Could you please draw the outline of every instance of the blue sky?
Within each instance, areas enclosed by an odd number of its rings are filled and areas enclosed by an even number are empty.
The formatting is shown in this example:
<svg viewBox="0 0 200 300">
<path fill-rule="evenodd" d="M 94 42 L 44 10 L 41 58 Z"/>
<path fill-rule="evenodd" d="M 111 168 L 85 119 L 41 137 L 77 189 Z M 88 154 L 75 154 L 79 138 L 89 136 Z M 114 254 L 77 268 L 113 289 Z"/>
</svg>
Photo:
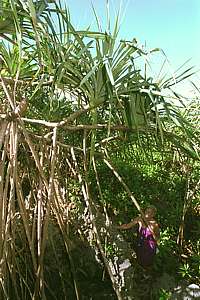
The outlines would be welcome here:
<svg viewBox="0 0 200 300">
<path fill-rule="evenodd" d="M 130 40 L 135 37 L 139 42 L 144 43 L 150 48 L 159 47 L 163 49 L 174 67 L 178 67 L 188 59 L 192 58 L 190 63 L 200 66 L 200 0 L 121 0 L 110 0 L 110 10 L 111 14 L 119 8 L 121 3 L 122 10 L 121 17 L 121 27 L 119 35 L 120 38 Z M 90 24 L 94 26 L 95 22 L 93 13 L 91 7 L 91 3 L 93 3 L 102 23 L 105 22 L 106 16 L 106 1 L 102 0 L 61 0 L 69 6 L 73 23 L 77 27 L 81 28 Z"/>
<path fill-rule="evenodd" d="M 189 59 L 191 59 L 185 67 L 196 66 L 196 69 L 200 69 L 200 0 L 110 0 L 110 13 L 113 17 L 118 10 L 121 3 L 121 26 L 119 35 L 120 39 L 124 39 L 131 40 L 135 37 L 139 43 L 146 44 L 147 48 L 162 48 L 167 56 L 173 70 L 176 69 Z M 91 3 L 93 4 L 98 14 L 102 24 L 106 24 L 106 0 L 62 0 L 62 2 L 68 5 L 70 10 L 72 22 L 76 28 L 81 29 L 85 28 L 90 24 L 92 29 L 96 25 Z M 157 63 L 159 64 L 159 59 Z"/>
</svg>

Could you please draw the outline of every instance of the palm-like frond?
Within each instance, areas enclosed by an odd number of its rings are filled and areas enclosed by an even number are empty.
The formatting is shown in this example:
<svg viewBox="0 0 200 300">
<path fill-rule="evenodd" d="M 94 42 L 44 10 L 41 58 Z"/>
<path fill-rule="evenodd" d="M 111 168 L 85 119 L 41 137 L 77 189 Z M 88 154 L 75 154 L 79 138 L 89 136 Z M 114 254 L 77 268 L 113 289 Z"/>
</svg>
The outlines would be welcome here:
<svg viewBox="0 0 200 300">
<path fill-rule="evenodd" d="M 61 172 L 66 168 L 71 182 L 75 176 L 81 192 L 83 204 L 88 208 L 92 224 L 95 229 L 97 242 L 105 264 L 108 269 L 116 293 L 120 300 L 120 293 L 107 263 L 93 214 L 95 203 L 90 198 L 88 178 L 97 156 L 111 166 L 108 158 L 112 148 L 108 144 L 119 137 L 125 139 L 129 132 L 133 142 L 144 145 L 150 136 L 161 143 L 167 139 L 177 148 L 183 150 L 185 154 L 199 159 L 199 142 L 198 131 L 191 123 L 191 113 L 184 114 L 182 110 L 171 103 L 168 97 L 178 97 L 168 89 L 174 81 L 174 76 L 159 82 L 148 77 L 141 69 L 137 60 L 147 56 L 147 52 L 134 41 L 118 41 L 117 36 L 119 29 L 119 15 L 117 16 L 113 32 L 109 28 L 108 32 L 84 30 L 78 32 L 71 23 L 68 10 L 63 8 L 55 1 L 23 1 L 3 0 L 0 9 L 4 12 L 0 18 L 0 34 L 3 39 L 0 43 L 0 84 L 1 124 L 0 133 L 1 157 L 4 164 L 0 166 L 1 178 L 0 189 L 2 212 L 6 212 L 7 198 L 9 204 L 7 213 L 15 217 L 19 212 L 21 224 L 29 251 L 33 276 L 31 283 L 24 282 L 23 273 L 19 268 L 13 247 L 9 247 L 1 241 L 0 246 L 1 257 L 4 262 L 2 271 L 6 283 L 7 271 L 11 273 L 13 283 L 16 275 L 11 267 L 10 254 L 15 257 L 15 268 L 21 276 L 22 290 L 15 285 L 17 296 L 24 288 L 32 299 L 45 299 L 44 258 L 48 228 L 52 215 L 56 218 L 70 262 L 74 288 L 77 300 L 79 296 L 73 262 L 71 258 L 69 235 L 65 232 L 64 208 L 66 204 L 61 192 L 64 189 L 69 198 L 74 187 L 69 190 Z M 30 221 L 27 213 L 22 188 L 23 179 L 26 174 L 33 187 L 31 188 L 33 216 Z M 5 214 L 0 224 L 6 242 L 11 235 L 15 241 L 15 223 L 10 223 L 10 219 Z M 191 70 L 190 68 L 177 76 L 177 82 L 187 77 Z M 28 160 L 25 165 L 20 155 L 20 150 Z M 136 207 L 141 210 L 135 198 L 131 196 Z M 12 204 L 16 195 L 18 208 Z M 125 189 L 131 195 L 127 185 L 123 182 Z M 112 165 L 113 174 L 118 174 Z M 7 288 L 5 282 L 3 294 Z M 56 182 L 60 176 L 60 183 Z M 18 158 L 22 161 L 18 164 Z M 122 181 L 121 177 L 116 175 Z"/>
</svg>

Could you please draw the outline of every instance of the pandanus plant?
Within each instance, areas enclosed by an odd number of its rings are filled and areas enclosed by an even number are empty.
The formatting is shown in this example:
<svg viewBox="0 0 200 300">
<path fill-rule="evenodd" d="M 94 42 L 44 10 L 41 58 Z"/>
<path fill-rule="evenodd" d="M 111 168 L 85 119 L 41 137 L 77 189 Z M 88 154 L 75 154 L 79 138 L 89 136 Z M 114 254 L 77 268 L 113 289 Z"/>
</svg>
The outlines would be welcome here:
<svg viewBox="0 0 200 300">
<path fill-rule="evenodd" d="M 118 39 L 119 27 L 119 15 L 117 16 L 113 31 L 89 30 L 77 31 L 71 23 L 68 9 L 63 7 L 55 1 L 42 1 L 2 0 L 0 6 L 0 123 L 0 141 L 1 153 L 0 176 L 0 271 L 1 297 L 5 299 L 46 299 L 46 289 L 53 293 L 45 280 L 44 263 L 50 223 L 53 217 L 60 230 L 69 259 L 76 298 L 80 300 L 80 291 L 77 283 L 73 260 L 70 253 L 71 244 L 66 226 L 65 209 L 69 205 L 72 188 L 69 184 L 71 178 L 75 178 L 80 187 L 82 201 L 88 209 L 95 237 L 105 265 L 111 278 L 118 300 L 123 298 L 117 286 L 105 254 L 95 217 L 95 203 L 91 197 L 88 176 L 92 168 L 95 173 L 100 196 L 103 197 L 96 166 L 96 160 L 101 160 L 109 167 L 121 182 L 136 207 L 140 212 L 140 206 L 131 191 L 116 170 L 108 154 L 112 152 L 112 142 L 122 139 L 126 141 L 128 135 L 136 142 L 141 141 L 144 136 L 155 139 L 161 147 L 164 140 L 168 140 L 177 148 L 198 159 L 199 138 L 191 123 L 180 113 L 180 108 L 173 105 L 173 99 L 180 100 L 179 96 L 171 91 L 171 86 L 191 74 L 191 68 L 175 76 L 157 81 L 148 76 L 145 70 L 146 57 L 160 49 L 147 51 L 137 45 L 137 40 L 126 41 Z M 140 63 L 144 58 L 144 65 Z"/>
</svg>

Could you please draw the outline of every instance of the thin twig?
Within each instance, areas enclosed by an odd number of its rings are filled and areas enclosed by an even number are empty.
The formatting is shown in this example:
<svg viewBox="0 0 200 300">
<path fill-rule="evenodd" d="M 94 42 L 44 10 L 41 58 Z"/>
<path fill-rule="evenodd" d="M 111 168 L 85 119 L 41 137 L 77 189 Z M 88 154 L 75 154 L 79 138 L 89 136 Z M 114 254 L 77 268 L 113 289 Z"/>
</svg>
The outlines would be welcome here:
<svg viewBox="0 0 200 300">
<path fill-rule="evenodd" d="M 96 237 L 96 241 L 103 259 L 105 266 L 108 271 L 110 278 L 112 282 L 113 288 L 118 298 L 118 300 L 122 300 L 122 296 L 119 289 L 117 285 L 114 277 L 112 273 L 112 271 L 108 262 L 105 254 L 103 248 L 99 234 L 97 228 L 94 216 L 93 210 L 88 191 L 88 185 L 86 180 L 85 183 L 84 183 L 81 175 L 79 170 L 75 154 L 72 147 L 71 151 L 72 155 L 72 158 L 74 162 L 76 171 L 78 176 L 79 182 L 80 183 L 82 187 L 82 191 L 85 202 L 90 214 L 90 219 L 93 226 L 93 229 Z"/>
<path fill-rule="evenodd" d="M 114 167 L 111 161 L 105 158 L 103 160 L 109 168 L 120 182 L 123 186 L 125 189 L 127 193 L 131 199 L 133 203 L 142 216 L 143 216 L 143 213 L 139 204 L 136 199 L 133 195 L 129 188 L 125 182 Z"/>
</svg>

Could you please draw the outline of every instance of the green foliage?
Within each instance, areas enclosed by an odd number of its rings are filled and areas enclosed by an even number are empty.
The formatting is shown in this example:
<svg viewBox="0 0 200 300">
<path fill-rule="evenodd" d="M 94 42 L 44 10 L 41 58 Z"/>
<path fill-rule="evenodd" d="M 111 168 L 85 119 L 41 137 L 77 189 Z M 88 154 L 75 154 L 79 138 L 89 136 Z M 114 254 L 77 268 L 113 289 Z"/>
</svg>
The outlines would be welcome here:
<svg viewBox="0 0 200 300">
<path fill-rule="evenodd" d="M 121 175 L 143 208 L 150 204 L 156 205 L 158 212 L 158 220 L 161 232 L 160 241 L 154 265 L 151 271 L 153 278 L 158 278 L 166 273 L 177 281 L 184 278 L 189 282 L 193 280 L 198 283 L 199 265 L 199 260 L 198 223 L 199 216 L 195 219 L 196 212 L 189 209 L 188 216 L 186 215 L 184 236 L 190 240 L 185 240 L 184 253 L 190 253 L 185 260 L 180 254 L 181 249 L 177 242 L 178 231 L 180 225 L 186 190 L 186 180 L 188 175 L 185 171 L 180 161 L 173 160 L 174 153 L 169 151 L 167 143 L 162 151 L 154 144 L 154 151 L 151 151 L 152 160 L 149 159 L 148 148 L 143 151 L 139 151 L 135 145 L 120 143 L 115 142 L 113 146 L 117 148 L 117 152 L 111 154 L 117 170 Z M 111 171 L 99 162 L 98 165 L 98 172 L 101 184 L 104 204 L 106 205 L 108 213 L 114 223 L 127 223 L 138 214 L 127 194 L 116 178 L 112 176 Z M 171 289 L 161 289 L 160 293 L 156 287 L 156 299 L 170 299 Z M 132 245 L 135 238 L 135 232 L 131 230 L 122 234 L 126 240 Z M 193 188 L 198 181 L 198 175 L 196 178 L 196 172 L 198 172 L 199 164 L 195 163 L 191 176 Z M 199 203 L 199 194 L 193 201 L 194 208 L 196 203 Z M 92 181 L 92 189 L 95 195 L 98 193 L 96 188 Z M 102 199 L 96 197 L 96 201 L 101 203 Z M 90 180 L 95 180 L 92 176 Z M 194 165 L 191 160 L 191 165 Z"/>
<path fill-rule="evenodd" d="M 98 290 L 101 299 L 115 296 L 111 285 L 112 275 L 109 271 L 107 259 L 112 259 L 116 253 L 115 244 L 105 240 L 105 225 L 98 226 L 98 221 L 105 223 L 106 213 L 111 221 L 115 224 L 128 221 L 139 213 L 125 190 L 113 173 L 119 173 L 137 200 L 139 207 L 144 208 L 149 204 L 154 204 L 158 210 L 158 219 L 161 229 L 161 239 L 159 249 L 151 276 L 162 276 L 164 271 L 177 278 L 176 271 L 178 267 L 180 278 L 198 278 L 199 272 L 197 268 L 199 252 L 198 236 L 199 226 L 195 220 L 198 215 L 199 146 L 198 105 L 191 104 L 188 110 L 173 104 L 173 99 L 180 99 L 171 89 L 173 82 L 182 80 L 191 74 L 191 68 L 181 72 L 175 77 L 158 81 L 146 75 L 146 57 L 152 53 L 157 52 L 158 48 L 148 51 L 138 45 L 136 40 L 124 41 L 117 38 L 119 30 L 119 14 L 113 29 L 94 31 L 86 30 L 77 31 L 71 23 L 68 10 L 60 6 L 60 1 L 24 1 L 3 0 L 0 4 L 0 122 L 0 151 L 2 164 L 0 164 L 0 227 L 2 235 L 0 240 L 1 280 L 0 297 L 16 299 L 59 299 L 64 297 L 90 299 Z M 184 232 L 185 243 L 182 248 L 178 246 L 176 241 L 181 220 L 184 215 L 187 226 Z M 158 286 L 155 292 L 156 296 L 166 299 L 170 293 L 166 287 Z M 106 295 L 101 295 L 102 273 L 102 259 L 106 270 Z M 116 169 L 111 170 L 105 166 L 104 158 L 110 159 Z M 101 255 L 100 263 L 96 264 L 93 251 L 98 249 Z M 143 271 L 139 270 L 135 277 L 137 284 Z M 27 105 L 23 111 L 19 109 L 24 100 Z M 186 197 L 188 192 L 195 192 L 191 199 Z M 186 255 L 187 259 L 182 258 L 181 251 Z M 88 288 L 88 281 L 95 290 Z M 119 292 L 113 283 L 116 295 Z M 187 210 L 183 214 L 185 203 Z"/>
<path fill-rule="evenodd" d="M 162 289 L 161 290 L 159 294 L 159 298 L 157 299 L 162 300 L 166 300 L 170 299 L 171 295 L 171 293 Z"/>
</svg>

